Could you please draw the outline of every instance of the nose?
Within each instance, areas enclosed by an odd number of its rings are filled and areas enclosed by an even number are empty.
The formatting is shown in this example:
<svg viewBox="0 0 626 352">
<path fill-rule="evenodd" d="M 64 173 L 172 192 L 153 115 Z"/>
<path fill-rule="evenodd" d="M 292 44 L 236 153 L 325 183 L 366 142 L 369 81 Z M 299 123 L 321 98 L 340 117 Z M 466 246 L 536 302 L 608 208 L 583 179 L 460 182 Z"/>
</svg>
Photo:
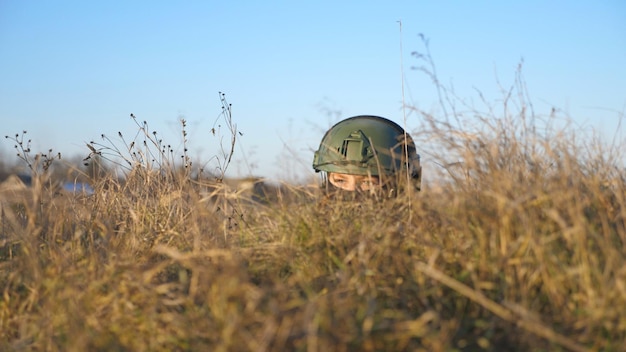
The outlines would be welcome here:
<svg viewBox="0 0 626 352">
<path fill-rule="evenodd" d="M 341 188 L 348 191 L 355 191 L 357 188 L 357 182 L 355 177 L 351 175 L 349 175 L 349 176 L 345 178 L 343 183 L 340 185 L 340 189 Z"/>
</svg>

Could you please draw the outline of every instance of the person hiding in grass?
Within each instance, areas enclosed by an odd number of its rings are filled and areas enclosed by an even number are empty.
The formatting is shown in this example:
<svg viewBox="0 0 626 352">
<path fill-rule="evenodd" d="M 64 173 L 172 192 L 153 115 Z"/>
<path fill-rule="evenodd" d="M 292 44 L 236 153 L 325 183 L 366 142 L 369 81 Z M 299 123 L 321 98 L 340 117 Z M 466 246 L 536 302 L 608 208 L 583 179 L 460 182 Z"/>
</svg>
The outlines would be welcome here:
<svg viewBox="0 0 626 352">
<path fill-rule="evenodd" d="M 361 115 L 348 118 L 339 122 L 330 128 L 323 137 L 318 150 L 314 153 L 313 168 L 316 172 L 321 172 L 322 186 L 327 193 L 341 193 L 345 191 L 364 194 L 373 194 L 389 196 L 396 196 L 407 187 L 419 191 L 421 187 L 421 170 L 420 157 L 417 153 L 415 145 L 411 137 L 404 129 L 394 122 L 383 117 L 367 115 Z"/>
</svg>

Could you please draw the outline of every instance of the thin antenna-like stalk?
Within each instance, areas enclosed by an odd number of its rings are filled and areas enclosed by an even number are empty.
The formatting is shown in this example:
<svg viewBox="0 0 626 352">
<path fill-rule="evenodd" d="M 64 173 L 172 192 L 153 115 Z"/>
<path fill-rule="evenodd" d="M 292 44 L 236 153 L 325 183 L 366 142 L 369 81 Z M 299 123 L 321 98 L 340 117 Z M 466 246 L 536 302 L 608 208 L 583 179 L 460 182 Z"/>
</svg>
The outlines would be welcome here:
<svg viewBox="0 0 626 352">
<path fill-rule="evenodd" d="M 400 45 L 400 62 L 401 84 L 402 106 L 403 119 L 404 141 L 404 153 L 406 174 L 407 180 L 407 184 L 406 191 L 410 193 L 408 195 L 409 217 L 409 222 L 411 217 L 411 198 L 412 194 L 411 185 L 411 178 L 409 164 L 408 144 L 407 129 L 406 102 L 405 104 L 404 77 L 403 54 L 402 29 L 402 21 L 398 20 L 399 25 Z"/>
</svg>

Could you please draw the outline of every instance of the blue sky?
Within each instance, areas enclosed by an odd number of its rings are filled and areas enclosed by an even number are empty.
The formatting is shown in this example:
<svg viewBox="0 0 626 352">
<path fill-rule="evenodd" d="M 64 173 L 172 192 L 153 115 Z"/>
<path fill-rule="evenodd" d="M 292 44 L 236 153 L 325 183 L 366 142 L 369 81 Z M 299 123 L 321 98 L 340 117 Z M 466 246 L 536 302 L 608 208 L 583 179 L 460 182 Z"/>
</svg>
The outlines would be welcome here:
<svg viewBox="0 0 626 352">
<path fill-rule="evenodd" d="M 42 2 L 0 0 L 0 133 L 3 137 L 26 129 L 36 151 L 52 148 L 66 156 L 88 154 L 85 142 L 98 139 L 102 133 L 115 137 L 119 131 L 131 136 L 137 129 L 129 116 L 131 112 L 174 145 L 181 145 L 179 117 L 187 119 L 191 154 L 199 162 L 209 162 L 219 151 L 219 141 L 210 131 L 221 110 L 218 92 L 224 92 L 233 107 L 233 119 L 242 133 L 229 172 L 231 176 L 257 175 L 273 178 L 305 177 L 309 174 L 312 155 L 326 129 L 339 119 L 360 114 L 375 114 L 403 123 L 401 71 L 405 77 L 405 103 L 437 113 L 437 92 L 426 76 L 410 68 L 420 63 L 410 53 L 424 50 L 418 34 L 423 33 L 428 39 L 439 78 L 463 98 L 477 100 L 476 89 L 482 91 L 490 101 L 499 99 L 498 82 L 507 87 L 514 83 L 515 71 L 523 57 L 523 75 L 536 111 L 548 113 L 553 106 L 564 111 L 581 127 L 596 128 L 607 134 L 614 133 L 626 108 L 626 1 L 325 1 L 54 1 Z M 419 126 L 419 116 L 410 113 L 406 125 L 410 131 Z M 0 148 L 4 155 L 13 155 L 12 143 L 3 139 Z"/>
</svg>

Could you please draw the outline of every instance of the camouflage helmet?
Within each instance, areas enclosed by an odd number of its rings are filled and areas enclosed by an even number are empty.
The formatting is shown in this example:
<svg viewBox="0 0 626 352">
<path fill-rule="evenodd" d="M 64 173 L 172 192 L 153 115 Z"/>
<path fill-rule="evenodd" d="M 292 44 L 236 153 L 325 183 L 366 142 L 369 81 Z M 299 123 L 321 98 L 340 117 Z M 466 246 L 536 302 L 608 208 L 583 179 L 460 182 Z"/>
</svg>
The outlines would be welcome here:
<svg viewBox="0 0 626 352">
<path fill-rule="evenodd" d="M 323 137 L 318 150 L 314 153 L 313 167 L 316 172 L 339 173 L 358 175 L 368 175 L 381 177 L 405 174 L 407 170 L 416 188 L 420 189 L 421 177 L 421 171 L 420 158 L 416 151 L 415 145 L 411 137 L 404 129 L 394 122 L 383 117 L 367 115 L 361 115 L 348 118 L 339 122 L 330 128 Z"/>
</svg>

